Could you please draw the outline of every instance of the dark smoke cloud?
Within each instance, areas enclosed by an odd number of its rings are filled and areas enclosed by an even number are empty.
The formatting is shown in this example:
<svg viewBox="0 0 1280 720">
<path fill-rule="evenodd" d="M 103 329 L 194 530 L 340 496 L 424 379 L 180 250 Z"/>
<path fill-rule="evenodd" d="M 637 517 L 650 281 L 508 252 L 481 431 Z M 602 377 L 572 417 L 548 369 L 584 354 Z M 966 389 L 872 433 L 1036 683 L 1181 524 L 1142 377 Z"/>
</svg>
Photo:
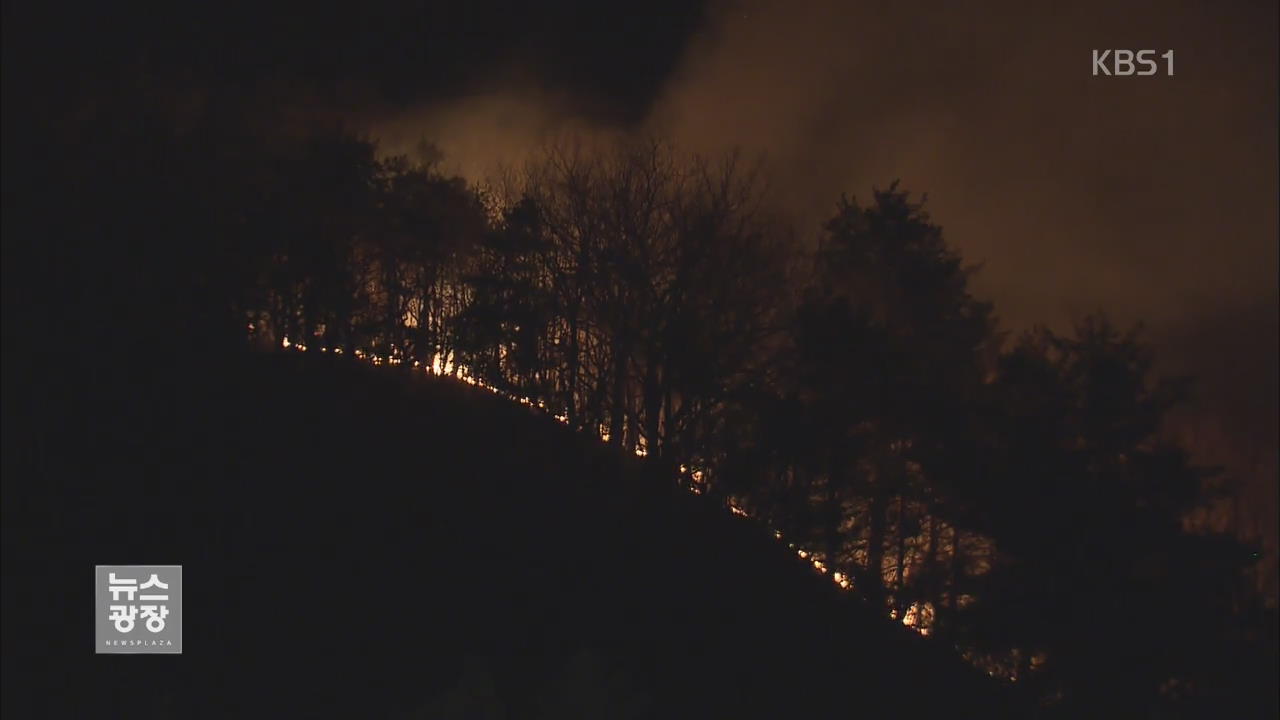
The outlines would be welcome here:
<svg viewBox="0 0 1280 720">
<path fill-rule="evenodd" d="M 978 282 L 1012 327 L 1042 320 L 1056 325 L 1099 307 L 1159 325 L 1180 323 L 1276 294 L 1276 138 L 1275 7 L 1266 12 L 1202 4 L 1159 3 L 1140 11 L 1131 3 L 1092 3 L 1050 7 L 1008 2 L 979 11 L 946 3 L 874 4 L 791 1 L 735 4 L 722 8 L 712 31 L 690 50 L 687 62 L 654 109 L 654 119 L 696 145 L 736 143 L 769 151 L 779 172 L 778 184 L 796 209 L 820 218 L 840 191 L 862 193 L 900 177 L 906 187 L 929 192 L 933 213 L 967 257 L 986 266 Z M 1175 77 L 1094 78 L 1091 74 L 1091 49 L 1109 47 L 1175 49 Z"/>
<path fill-rule="evenodd" d="M 1275 543 L 1277 363 L 1277 8 L 1275 3 L 1160 2 L 990 3 L 981 8 L 945 2 L 904 3 L 767 0 L 718 4 L 636 129 L 669 134 L 687 148 L 712 151 L 732 146 L 766 154 L 778 200 L 812 233 L 842 192 L 863 195 L 898 178 L 909 189 L 928 192 L 931 213 L 970 261 L 983 264 L 976 290 L 994 301 L 1007 329 L 1042 323 L 1061 329 L 1085 313 L 1103 308 L 1122 323 L 1144 320 L 1169 372 L 1193 372 L 1203 377 L 1196 421 L 1213 429 L 1199 433 L 1200 457 L 1233 466 L 1248 477 L 1247 504 L 1270 520 L 1250 519 Z M 460 169 L 476 177 L 501 158 L 517 159 L 533 142 L 568 128 L 592 133 L 567 98 L 501 90 L 442 106 L 425 107 L 374 122 L 375 133 L 403 149 L 421 133 L 435 138 Z M 1175 50 L 1174 77 L 1093 77 L 1090 51 L 1106 48 Z"/>
<path fill-rule="evenodd" d="M 423 140 L 438 146 L 442 153 L 442 169 L 482 183 L 505 168 L 518 165 L 543 144 L 565 135 L 588 136 L 617 131 L 588 121 L 576 112 L 577 100 L 571 96 L 504 84 L 491 89 L 479 90 L 461 99 L 421 104 L 407 111 L 397 111 L 373 121 L 371 132 L 383 153 L 412 155 Z"/>
<path fill-rule="evenodd" d="M 735 146 L 767 154 L 779 200 L 814 227 L 842 192 L 860 194 L 899 178 L 907 188 L 929 193 L 932 211 L 967 257 L 985 266 L 978 282 L 1012 328 L 1043 321 L 1058 326 L 1094 309 L 1107 308 L 1123 320 L 1143 319 L 1157 327 L 1180 325 L 1276 297 L 1276 9 L 1274 4 L 1156 3 L 990 3 L 980 10 L 942 2 L 906 4 L 767 0 L 718 4 L 657 97 L 640 129 L 672 135 L 689 149 L 712 150 Z M 584 119 L 582 99 L 509 80 L 463 97 L 378 116 L 369 125 L 388 151 L 406 151 L 423 135 L 439 143 L 456 167 L 477 178 L 498 161 L 518 159 L 532 144 L 567 130 L 588 133 L 602 128 Z M 1175 77 L 1105 78 L 1091 76 L 1091 49 L 1109 47 L 1175 49 Z"/>
</svg>

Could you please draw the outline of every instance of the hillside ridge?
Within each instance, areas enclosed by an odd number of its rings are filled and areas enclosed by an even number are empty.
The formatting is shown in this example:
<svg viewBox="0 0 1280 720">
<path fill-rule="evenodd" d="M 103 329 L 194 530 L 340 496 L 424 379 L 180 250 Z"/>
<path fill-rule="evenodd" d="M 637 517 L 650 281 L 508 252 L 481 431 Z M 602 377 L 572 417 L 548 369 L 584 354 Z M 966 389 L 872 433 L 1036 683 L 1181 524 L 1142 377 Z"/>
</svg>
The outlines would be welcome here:
<svg viewBox="0 0 1280 720">
<path fill-rule="evenodd" d="M 5 710 L 61 716 L 107 705 L 135 717 L 250 715 L 409 717 L 836 717 L 875 707 L 887 717 L 995 717 L 1011 702 L 1007 692 L 946 649 L 874 613 L 803 561 L 762 527 L 678 486 L 650 461 L 625 455 L 540 413 L 460 382 L 359 365 L 346 359 L 291 353 L 239 356 L 236 368 L 212 368 L 196 382 L 160 375 L 124 406 L 101 394 L 97 406 L 114 420 L 92 434 L 61 426 L 55 461 L 45 461 L 41 492 L 6 499 L 6 580 L 37 583 L 49 594 L 5 594 L 5 640 L 30 646 L 31 664 L 5 673 Z M 92 656 L 90 623 L 57 624 L 87 605 L 91 564 L 134 561 L 183 563 L 188 589 L 184 656 L 146 658 L 147 678 L 120 658 Z M 55 562 L 25 564 L 11 541 L 19 535 L 46 546 Z M 11 501 L 33 518 L 41 502 L 62 507 L 59 524 L 24 527 Z M 72 696 L 56 692 L 53 664 L 94 691 Z M 127 491 L 111 479 L 135 478 Z"/>
</svg>

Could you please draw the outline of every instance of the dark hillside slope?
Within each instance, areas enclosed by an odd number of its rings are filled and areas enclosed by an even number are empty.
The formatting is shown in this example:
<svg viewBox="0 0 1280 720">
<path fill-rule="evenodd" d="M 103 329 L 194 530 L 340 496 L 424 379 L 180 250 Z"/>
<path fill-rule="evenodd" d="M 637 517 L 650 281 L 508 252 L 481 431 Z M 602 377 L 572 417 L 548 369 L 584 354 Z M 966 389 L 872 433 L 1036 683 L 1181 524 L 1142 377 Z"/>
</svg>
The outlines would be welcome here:
<svg viewBox="0 0 1280 720">
<path fill-rule="evenodd" d="M 243 357 L 180 381 L 158 379 L 113 395 L 105 390 L 76 400 L 80 413 L 6 436 L 4 519 L 4 708 L 7 717 L 274 717 L 611 718 L 998 717 L 1006 695 L 948 652 L 867 611 L 751 522 L 677 488 L 642 460 L 625 457 L 536 413 L 465 385 L 311 355 Z M 92 651 L 91 574 L 94 563 L 182 563 L 186 582 L 183 656 L 95 656 Z M 7 403 L 6 423 L 23 407 Z"/>
</svg>

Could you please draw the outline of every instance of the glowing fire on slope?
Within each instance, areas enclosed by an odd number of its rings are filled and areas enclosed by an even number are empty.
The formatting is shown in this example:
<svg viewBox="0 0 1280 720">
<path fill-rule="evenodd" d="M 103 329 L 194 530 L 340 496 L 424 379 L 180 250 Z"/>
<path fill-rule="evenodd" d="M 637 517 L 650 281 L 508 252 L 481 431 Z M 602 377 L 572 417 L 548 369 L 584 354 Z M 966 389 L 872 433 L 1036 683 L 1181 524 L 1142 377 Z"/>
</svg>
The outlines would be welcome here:
<svg viewBox="0 0 1280 720">
<path fill-rule="evenodd" d="M 465 366 L 455 364 L 451 358 L 445 358 L 437 353 L 428 366 L 414 360 L 411 367 L 433 375 L 453 378 L 488 391 L 522 405 L 547 410 L 545 403 L 505 392 L 476 378 Z M 925 636 L 930 635 L 934 609 L 931 603 L 915 603 L 902 613 L 901 622 Z M 788 547 L 822 574 L 830 574 L 832 581 L 843 590 L 853 590 L 851 578 L 840 572 L 831 572 L 824 562 L 792 543 L 787 542 Z M 402 365 L 404 361 L 398 350 L 393 347 L 391 356 L 380 356 L 357 349 L 352 352 L 357 359 L 376 365 Z M 681 465 L 680 472 L 689 476 L 694 482 L 689 488 L 694 494 L 702 494 L 698 486 L 702 481 L 704 472 Z M 281 342 L 281 348 L 304 352 L 309 350 L 305 344 L 293 342 L 286 335 Z M 726 506 L 732 514 L 751 520 L 751 514 L 730 500 Z M 342 348 L 319 347 L 319 353 L 343 354 Z M 609 434 L 606 427 L 600 427 L 597 434 L 602 441 L 608 442 Z M 636 456 L 644 457 L 647 453 L 642 443 L 632 450 Z M 568 417 L 562 413 L 552 416 L 562 423 L 568 423 Z M 785 543 L 781 531 L 773 530 L 774 538 Z M 890 610 L 889 617 L 898 621 L 898 610 Z"/>
</svg>

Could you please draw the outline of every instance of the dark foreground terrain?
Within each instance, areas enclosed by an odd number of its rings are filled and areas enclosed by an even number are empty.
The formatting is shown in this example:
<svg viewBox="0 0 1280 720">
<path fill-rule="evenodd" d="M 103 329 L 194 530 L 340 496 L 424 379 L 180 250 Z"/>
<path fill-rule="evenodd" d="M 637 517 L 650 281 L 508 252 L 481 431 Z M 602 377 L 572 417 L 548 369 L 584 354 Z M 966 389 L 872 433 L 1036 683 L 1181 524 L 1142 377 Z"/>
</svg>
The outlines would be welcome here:
<svg viewBox="0 0 1280 720">
<path fill-rule="evenodd" d="M 945 650 L 866 610 L 754 524 L 676 487 L 655 468 L 473 387 L 313 355 L 235 357 L 193 377 L 137 372 L 141 380 L 80 397 L 83 388 L 107 386 L 85 377 L 7 403 L 4 487 L 3 702 L 6 717 L 273 717 L 614 718 L 996 717 L 1006 712 L 1007 694 Z M 95 563 L 184 565 L 184 655 L 94 655 L 91 577 Z"/>
</svg>

